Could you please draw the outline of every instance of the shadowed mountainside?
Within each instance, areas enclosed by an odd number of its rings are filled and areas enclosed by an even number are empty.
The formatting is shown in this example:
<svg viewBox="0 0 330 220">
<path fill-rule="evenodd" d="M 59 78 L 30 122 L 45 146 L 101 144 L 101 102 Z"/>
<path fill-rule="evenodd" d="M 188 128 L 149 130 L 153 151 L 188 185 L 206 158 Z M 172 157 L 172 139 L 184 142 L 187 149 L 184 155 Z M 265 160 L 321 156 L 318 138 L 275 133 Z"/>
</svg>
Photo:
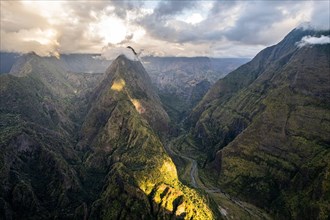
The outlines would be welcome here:
<svg viewBox="0 0 330 220">
<path fill-rule="evenodd" d="M 193 153 L 204 168 L 203 173 L 206 179 L 231 194 L 246 200 L 270 211 L 278 218 L 309 219 L 326 219 L 330 212 L 329 180 L 330 158 L 329 144 L 330 122 L 330 84 L 330 45 L 307 45 L 300 48 L 296 45 L 303 37 L 309 35 L 314 36 L 329 35 L 329 31 L 320 31 L 296 29 L 290 33 L 278 44 L 262 51 L 250 62 L 242 66 L 217 82 L 193 111 L 190 118 L 190 122 L 193 128 L 188 140 L 194 144 L 180 150 Z"/>
<path fill-rule="evenodd" d="M 197 57 L 143 57 L 142 60 L 146 69 L 150 75 L 152 81 L 157 88 L 160 96 L 165 106 L 165 109 L 169 114 L 174 122 L 180 121 L 186 117 L 194 106 L 198 103 L 208 90 L 213 83 L 249 60 L 250 59 L 238 58 L 219 58 Z"/>
</svg>

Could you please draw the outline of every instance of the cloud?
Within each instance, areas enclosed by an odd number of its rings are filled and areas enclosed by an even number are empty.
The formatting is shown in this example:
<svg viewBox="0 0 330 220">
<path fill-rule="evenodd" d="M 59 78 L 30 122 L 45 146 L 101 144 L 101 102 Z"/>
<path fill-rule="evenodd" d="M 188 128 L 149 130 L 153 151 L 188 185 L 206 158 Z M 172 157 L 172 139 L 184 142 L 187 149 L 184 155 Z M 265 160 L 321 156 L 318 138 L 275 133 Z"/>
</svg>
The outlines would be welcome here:
<svg viewBox="0 0 330 220">
<path fill-rule="evenodd" d="M 325 29 L 330 29 L 329 13 L 330 9 L 328 0 L 310 1 L 177 1 L 83 1 L 68 1 L 0 1 L 1 7 L 1 27 L 0 50 L 22 52 L 34 51 L 43 56 L 51 55 L 57 52 L 64 53 L 101 53 L 105 47 L 125 47 L 130 45 L 138 50 L 144 49 L 145 54 L 168 56 L 207 56 L 252 57 L 262 48 L 277 43 L 289 32 L 303 22 L 309 22 Z"/>
<path fill-rule="evenodd" d="M 324 44 L 330 44 L 330 36 L 326 36 L 322 35 L 319 37 L 312 36 L 308 35 L 310 36 L 304 36 L 297 44 L 297 46 L 301 48 L 302 47 L 307 45 Z"/>
<path fill-rule="evenodd" d="M 112 60 L 116 59 L 119 55 L 124 55 L 129 59 L 134 61 L 138 60 L 138 56 L 134 55 L 134 54 L 130 48 L 120 46 L 118 47 L 112 45 L 108 45 L 110 46 L 104 47 L 102 52 L 101 57 L 107 60 Z"/>
<path fill-rule="evenodd" d="M 123 0 L 121 1 L 112 1 L 111 4 L 114 8 L 114 12 L 116 16 L 122 19 L 126 19 L 129 13 L 129 11 L 139 11 L 138 9 L 142 7 L 143 6 L 143 2 L 141 1 L 133 1 Z"/>
<path fill-rule="evenodd" d="M 312 25 L 318 29 L 327 30 L 329 30 L 330 28 L 330 18 L 329 20 L 330 14 L 329 16 L 330 10 L 330 2 L 328 1 L 319 1 L 313 5 L 311 18 L 310 18 L 309 22 L 313 24 Z"/>
<path fill-rule="evenodd" d="M 310 15 L 313 7 L 313 3 L 305 1 L 281 1 L 277 2 L 273 1 L 262 1 L 258 2 L 251 1 L 241 4 L 241 9 L 239 15 L 234 25 L 223 34 L 230 40 L 241 42 L 248 44 L 259 44 L 268 45 L 274 43 L 285 36 L 286 32 L 287 33 L 301 23 L 310 19 Z"/>
<path fill-rule="evenodd" d="M 303 22 L 311 21 L 313 13 L 320 9 L 315 2 L 303 1 L 244 1 L 219 1 L 211 2 L 199 1 L 191 5 L 183 3 L 174 11 L 170 14 L 172 2 L 167 3 L 166 6 L 160 5 L 156 8 L 154 13 L 139 20 L 138 24 L 144 27 L 149 35 L 154 38 L 175 43 L 182 43 L 193 42 L 198 43 L 220 41 L 225 38 L 233 42 L 243 43 L 247 45 L 261 45 L 268 46 L 276 43 L 282 39 L 286 34 Z M 203 19 L 195 23 L 189 22 L 189 16 L 195 14 L 204 14 Z M 190 15 L 182 19 L 178 19 L 177 14 L 183 13 L 188 10 Z M 324 6 L 322 17 L 325 21 L 329 13 Z"/>
<path fill-rule="evenodd" d="M 179 14 L 180 13 L 185 10 L 189 9 L 195 6 L 197 2 L 193 1 L 179 1 L 171 0 L 169 1 L 161 1 L 155 9 L 153 14 L 158 18 L 162 18 Z"/>
</svg>

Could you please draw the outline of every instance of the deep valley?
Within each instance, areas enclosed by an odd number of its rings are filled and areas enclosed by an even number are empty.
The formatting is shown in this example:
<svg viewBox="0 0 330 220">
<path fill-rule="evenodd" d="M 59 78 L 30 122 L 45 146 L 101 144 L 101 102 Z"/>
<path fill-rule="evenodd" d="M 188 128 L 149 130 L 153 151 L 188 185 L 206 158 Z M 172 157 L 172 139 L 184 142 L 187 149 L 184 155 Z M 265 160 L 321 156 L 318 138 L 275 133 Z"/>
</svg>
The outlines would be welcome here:
<svg viewBox="0 0 330 220">
<path fill-rule="evenodd" d="M 1 73 L 0 77 L 0 219 L 251 219 L 329 219 L 330 215 L 330 44 L 297 45 L 306 36 L 330 36 L 329 30 L 322 31 L 300 28 L 296 28 L 277 44 L 261 51 L 252 60 L 237 58 L 179 57 L 158 57 L 150 56 L 132 59 L 122 54 L 112 61 L 95 54 L 64 54 L 58 59 L 54 57 L 42 57 L 33 52 L 25 54 L 1 53 Z"/>
</svg>

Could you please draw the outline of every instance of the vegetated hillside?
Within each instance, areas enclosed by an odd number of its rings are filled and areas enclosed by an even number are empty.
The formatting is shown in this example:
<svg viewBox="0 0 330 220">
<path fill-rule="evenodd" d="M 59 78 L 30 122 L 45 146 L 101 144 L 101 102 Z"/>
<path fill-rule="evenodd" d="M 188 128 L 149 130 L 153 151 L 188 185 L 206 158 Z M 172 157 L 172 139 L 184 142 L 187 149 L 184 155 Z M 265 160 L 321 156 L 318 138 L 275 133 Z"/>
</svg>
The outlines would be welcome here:
<svg viewBox="0 0 330 220">
<path fill-rule="evenodd" d="M 32 77 L 37 78 L 43 82 L 47 87 L 51 89 L 53 93 L 59 96 L 68 97 L 76 96 L 77 93 L 85 93 L 90 90 L 94 88 L 96 84 L 103 78 L 103 73 L 75 72 L 70 70 L 74 68 L 67 68 L 68 65 L 54 57 L 41 57 L 32 52 L 27 54 L 21 55 L 14 64 L 11 69 L 10 74 L 16 76 L 20 77 L 28 75 Z M 78 56 L 81 57 L 82 55 Z"/>
<path fill-rule="evenodd" d="M 142 60 L 150 76 L 152 81 L 156 86 L 167 111 L 170 115 L 173 121 L 179 121 L 187 115 L 194 106 L 205 94 L 213 83 L 217 80 L 223 77 L 228 73 L 244 63 L 248 61 L 248 59 L 229 58 L 219 58 L 197 57 L 187 58 L 189 57 L 143 57 Z"/>
<path fill-rule="evenodd" d="M 49 61 L 34 54 L 30 54 L 18 62 L 13 71 L 14 75 L 0 75 L 0 162 L 1 166 L 0 207 L 0 219 L 49 219 L 53 218 L 66 219 L 164 219 L 176 218 L 189 219 L 193 216 L 197 219 L 217 219 L 218 214 L 210 209 L 207 199 L 202 194 L 183 185 L 178 180 L 175 166 L 165 151 L 157 133 L 162 131 L 168 119 L 141 63 L 132 61 L 120 56 L 109 68 L 104 78 L 90 94 L 86 91 L 88 83 L 81 77 L 81 85 L 77 86 L 74 80 L 68 80 L 72 75 Z M 81 92 L 75 92 L 81 87 Z"/>
<path fill-rule="evenodd" d="M 290 33 L 278 44 L 262 51 L 250 62 L 233 71 L 214 85 L 194 110 L 189 121 L 193 127 L 191 135 L 195 145 L 184 150 L 194 152 L 203 166 L 207 179 L 231 194 L 271 211 L 278 218 L 309 219 L 327 219 L 330 214 L 330 181 L 329 177 L 330 165 L 330 101 L 330 44 L 297 46 L 302 37 L 309 35 L 317 37 L 324 35 L 329 36 L 329 31 L 320 31 L 296 29 Z"/>
<path fill-rule="evenodd" d="M 53 63 L 69 72 L 78 73 L 104 73 L 107 68 L 111 63 L 111 60 L 107 60 L 99 54 L 62 54 L 57 58 L 52 56 L 48 57 L 43 57 L 43 59 Z M 0 52 L 0 73 L 9 73 L 12 67 L 21 57 L 27 54 L 22 54 L 10 52 Z M 34 53 L 29 53 L 32 54 Z"/>
<path fill-rule="evenodd" d="M 171 117 L 173 122 L 181 121 L 201 99 L 206 93 L 212 84 L 217 80 L 223 77 L 228 73 L 249 60 L 250 59 L 232 58 L 185 57 L 143 57 L 141 59 L 147 71 L 150 75 L 153 84 L 157 89 L 161 99 L 164 104 L 166 110 Z M 52 67 L 52 71 L 59 69 L 70 74 L 66 76 L 67 80 L 74 84 L 75 87 L 78 87 L 78 92 L 84 90 L 78 85 L 87 85 L 80 81 L 89 82 L 100 81 L 99 75 L 104 72 L 113 60 L 107 60 L 100 54 L 61 54 L 58 59 L 55 57 L 43 57 L 42 60 Z M 0 52 L 0 73 L 8 73 L 13 67 L 12 74 L 17 73 L 17 64 L 24 63 L 27 56 L 31 58 L 32 52 L 29 56 L 23 54 Z"/>
<path fill-rule="evenodd" d="M 102 98 L 99 105 L 94 105 L 90 112 L 90 117 L 97 121 L 93 112 L 106 111 L 110 113 L 108 105 L 117 97 L 111 97 L 114 95 L 107 93 L 114 91 L 123 91 L 128 97 L 142 117 L 146 119 L 153 129 L 158 132 L 167 130 L 169 119 L 167 114 L 162 107 L 159 97 L 155 91 L 148 74 L 140 62 L 131 62 L 122 55 L 107 69 L 105 79 L 98 85 L 91 99 L 96 100 L 100 95 Z M 113 84 L 112 89 L 107 89 L 109 84 Z M 87 126 L 87 128 L 95 126 Z M 117 96 L 119 94 L 113 94 Z M 93 105 L 92 101 L 90 105 Z"/>
<path fill-rule="evenodd" d="M 70 72 L 79 73 L 104 73 L 107 68 L 111 63 L 113 61 L 104 59 L 100 54 L 61 54 L 60 59 L 56 59 L 53 57 L 47 59 L 49 59 L 56 63 L 57 65 L 61 65 L 64 69 Z"/>
<path fill-rule="evenodd" d="M 73 216 L 74 211 L 82 196 L 82 191 L 75 165 L 80 163 L 80 159 L 75 151 L 72 135 L 75 125 L 65 113 L 66 106 L 38 79 L 31 76 L 17 77 L 10 75 L 0 75 L 0 82 L 0 164 L 1 169 L 0 174 L 0 211 L 1 219 L 32 219 L 41 218 L 45 219 L 57 216 Z"/>
<path fill-rule="evenodd" d="M 158 97 L 152 89 L 149 77 L 140 62 L 128 60 L 123 54 L 117 58 L 107 70 L 105 78 L 96 90 L 90 110 L 86 117 L 82 130 L 80 146 L 86 152 L 84 162 L 88 170 L 88 174 L 95 178 L 102 177 L 95 181 L 99 183 L 100 195 L 92 205 L 91 213 L 92 217 L 108 219 L 119 218 L 131 219 L 170 218 L 170 217 L 190 219 L 192 217 L 199 219 L 216 218 L 206 204 L 206 200 L 198 193 L 181 184 L 178 179 L 175 165 L 166 153 L 160 140 L 153 129 L 160 130 L 168 120 L 167 114 L 162 108 Z"/>
</svg>

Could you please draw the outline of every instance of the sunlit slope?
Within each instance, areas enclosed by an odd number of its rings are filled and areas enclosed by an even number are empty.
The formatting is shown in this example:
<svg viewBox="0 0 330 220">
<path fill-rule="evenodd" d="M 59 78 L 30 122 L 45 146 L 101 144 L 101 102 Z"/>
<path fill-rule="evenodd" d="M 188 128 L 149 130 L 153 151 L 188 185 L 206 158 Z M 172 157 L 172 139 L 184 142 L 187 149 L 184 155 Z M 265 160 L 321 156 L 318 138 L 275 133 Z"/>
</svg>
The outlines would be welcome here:
<svg viewBox="0 0 330 220">
<path fill-rule="evenodd" d="M 93 202 L 91 210 L 91 217 L 105 219 L 147 219 L 154 218 L 165 219 L 176 218 L 213 219 L 217 218 L 208 205 L 207 199 L 199 193 L 181 184 L 178 180 L 176 168 L 171 159 L 166 153 L 160 140 L 152 128 L 161 131 L 166 125 L 168 118 L 160 104 L 159 99 L 150 86 L 150 81 L 140 62 L 128 60 L 125 56 L 120 56 L 112 64 L 107 71 L 107 76 L 97 89 L 89 112 L 82 127 L 81 140 L 78 145 L 82 150 L 86 151 L 84 163 L 88 172 L 86 178 L 91 175 L 98 179 L 100 196 Z"/>
<path fill-rule="evenodd" d="M 314 36 L 329 35 L 329 31 L 318 32 L 311 30 L 296 29 L 286 37 L 279 44 L 261 51 L 251 62 L 241 67 L 216 83 L 193 112 L 191 122 L 195 126 L 192 134 L 201 155 L 200 159 L 205 162 L 207 175 L 223 189 L 230 193 L 271 211 L 275 216 L 299 219 L 324 219 L 329 216 L 330 188 L 329 183 L 330 139 L 330 89 L 329 85 L 330 79 L 330 45 L 309 45 L 299 48 L 297 44 L 303 36 L 310 35 Z"/>
</svg>

